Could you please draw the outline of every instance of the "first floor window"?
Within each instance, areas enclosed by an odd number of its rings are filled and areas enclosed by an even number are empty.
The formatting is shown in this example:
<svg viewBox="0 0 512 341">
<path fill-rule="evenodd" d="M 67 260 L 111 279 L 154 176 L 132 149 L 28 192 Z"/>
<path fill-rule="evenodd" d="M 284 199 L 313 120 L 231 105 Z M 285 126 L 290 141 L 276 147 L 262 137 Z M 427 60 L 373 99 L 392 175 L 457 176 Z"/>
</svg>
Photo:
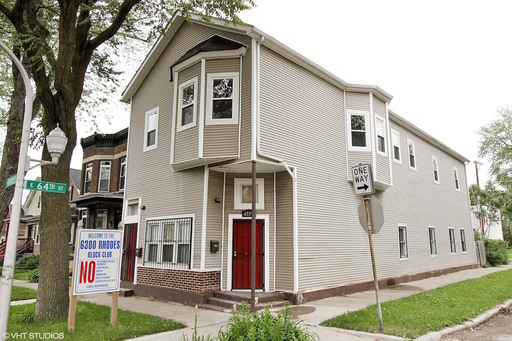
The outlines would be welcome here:
<svg viewBox="0 0 512 341">
<path fill-rule="evenodd" d="M 192 218 L 171 218 L 169 219 L 148 220 L 146 227 L 145 249 L 144 264 L 169 268 L 189 269 L 191 264 L 191 247 L 192 225 Z"/>
<path fill-rule="evenodd" d="M 107 222 L 108 210 L 106 209 L 98 209 L 96 212 L 95 224 L 95 228 L 98 229 L 106 229 L 107 227 Z"/>
<path fill-rule="evenodd" d="M 466 230 L 462 229 L 460 231 L 461 242 L 462 252 L 466 252 L 467 250 L 467 248 L 465 236 L 465 231 Z"/>
<path fill-rule="evenodd" d="M 400 258 L 403 259 L 409 258 L 408 257 L 407 236 L 407 230 L 406 226 L 399 226 L 399 246 Z"/>
<path fill-rule="evenodd" d="M 450 228 L 449 231 L 450 249 L 451 254 L 452 253 L 456 253 L 455 237 L 454 230 L 453 228 Z"/>
<path fill-rule="evenodd" d="M 429 236 L 430 254 L 431 256 L 437 255 L 436 241 L 435 232 L 435 228 L 431 227 L 429 227 Z"/>
</svg>

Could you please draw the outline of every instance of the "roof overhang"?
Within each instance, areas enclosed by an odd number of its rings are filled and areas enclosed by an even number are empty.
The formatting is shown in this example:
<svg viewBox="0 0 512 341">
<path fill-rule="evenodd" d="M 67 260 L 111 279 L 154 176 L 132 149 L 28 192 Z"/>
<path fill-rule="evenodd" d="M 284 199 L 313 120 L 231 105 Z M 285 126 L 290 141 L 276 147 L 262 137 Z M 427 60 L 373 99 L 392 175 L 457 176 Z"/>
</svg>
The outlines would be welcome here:
<svg viewBox="0 0 512 341">
<path fill-rule="evenodd" d="M 102 204 L 106 205 L 113 204 L 122 205 L 123 201 L 123 194 L 117 193 L 111 193 L 105 194 L 97 193 L 93 193 L 82 196 L 78 199 L 72 202 L 78 207 L 87 207 L 93 205 Z"/>
<path fill-rule="evenodd" d="M 246 35 L 257 40 L 261 44 L 304 68 L 337 87 L 347 91 L 364 92 L 371 92 L 375 96 L 386 102 L 391 102 L 392 96 L 388 93 L 377 86 L 353 84 L 346 82 L 272 37 L 252 25 L 242 24 L 233 25 L 233 24 L 224 20 L 216 18 L 209 18 L 209 21 L 203 21 L 200 15 L 190 14 L 190 22 L 212 27 L 216 29 L 223 30 Z M 121 101 L 128 104 L 156 62 L 176 33 L 181 25 L 186 20 L 181 14 L 181 12 L 177 12 L 171 20 L 165 31 L 160 37 L 154 45 L 122 94 Z"/>
<path fill-rule="evenodd" d="M 248 174 L 252 173 L 252 160 L 244 160 L 231 163 L 228 163 L 220 165 L 214 165 L 209 167 L 210 170 L 226 173 L 243 173 Z M 257 173 L 271 173 L 286 172 L 287 170 L 284 164 L 279 162 L 275 162 L 263 160 L 256 160 L 256 167 Z"/>
</svg>

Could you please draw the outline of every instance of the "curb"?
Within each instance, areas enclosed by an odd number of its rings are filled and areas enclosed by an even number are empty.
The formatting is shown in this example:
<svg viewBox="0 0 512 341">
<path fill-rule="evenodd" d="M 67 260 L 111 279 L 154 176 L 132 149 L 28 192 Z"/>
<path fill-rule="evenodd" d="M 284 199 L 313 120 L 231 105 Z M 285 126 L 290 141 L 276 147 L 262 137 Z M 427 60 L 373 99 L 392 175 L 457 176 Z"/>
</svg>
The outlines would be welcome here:
<svg viewBox="0 0 512 341">
<path fill-rule="evenodd" d="M 496 307 L 477 316 L 472 320 L 455 326 L 449 327 L 439 331 L 426 334 L 415 340 L 419 341 L 435 341 L 440 340 L 442 336 L 474 327 L 485 322 L 499 313 L 502 308 L 509 308 L 512 304 L 512 298 L 504 303 Z"/>
</svg>

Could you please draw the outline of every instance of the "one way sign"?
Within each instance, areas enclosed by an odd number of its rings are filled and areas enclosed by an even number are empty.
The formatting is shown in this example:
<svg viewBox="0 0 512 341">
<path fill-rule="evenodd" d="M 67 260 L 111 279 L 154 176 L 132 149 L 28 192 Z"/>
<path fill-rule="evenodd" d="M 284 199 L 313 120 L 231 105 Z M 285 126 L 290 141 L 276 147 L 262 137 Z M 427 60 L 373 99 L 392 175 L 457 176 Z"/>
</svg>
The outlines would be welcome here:
<svg viewBox="0 0 512 341">
<path fill-rule="evenodd" d="M 352 174 L 355 192 L 356 195 L 364 195 L 373 194 L 374 192 L 373 176 L 371 170 L 371 164 L 360 164 L 357 166 L 352 167 Z"/>
</svg>

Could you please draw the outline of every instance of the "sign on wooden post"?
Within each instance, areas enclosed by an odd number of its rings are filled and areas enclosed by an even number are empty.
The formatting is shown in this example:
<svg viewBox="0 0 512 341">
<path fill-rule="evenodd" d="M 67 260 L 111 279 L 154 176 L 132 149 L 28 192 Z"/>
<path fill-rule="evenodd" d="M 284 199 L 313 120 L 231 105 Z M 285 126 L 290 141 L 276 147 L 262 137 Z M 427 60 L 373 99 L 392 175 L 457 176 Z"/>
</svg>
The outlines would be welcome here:
<svg viewBox="0 0 512 341">
<path fill-rule="evenodd" d="M 72 280 L 72 296 L 70 302 L 70 306 L 68 320 L 68 330 L 73 332 L 74 328 L 76 315 L 76 301 L 78 295 L 112 292 L 111 325 L 115 327 L 117 320 L 118 294 L 120 287 L 120 280 L 122 252 L 123 232 L 117 230 L 78 229 L 75 244 L 75 253 Z"/>
</svg>

